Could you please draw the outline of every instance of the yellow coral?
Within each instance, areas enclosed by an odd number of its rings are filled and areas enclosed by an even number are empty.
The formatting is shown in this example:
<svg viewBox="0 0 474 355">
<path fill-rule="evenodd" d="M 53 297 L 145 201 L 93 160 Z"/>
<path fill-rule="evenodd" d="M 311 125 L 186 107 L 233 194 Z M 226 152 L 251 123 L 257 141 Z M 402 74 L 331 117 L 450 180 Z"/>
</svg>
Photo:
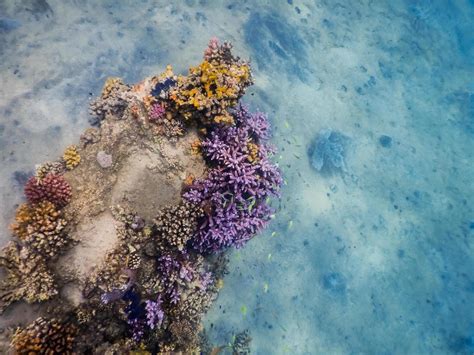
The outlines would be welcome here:
<svg viewBox="0 0 474 355">
<path fill-rule="evenodd" d="M 108 77 L 105 82 L 101 94 L 102 98 L 106 98 L 110 96 L 115 87 L 123 85 L 125 85 L 121 78 L 115 77 Z"/>
<path fill-rule="evenodd" d="M 79 154 L 75 145 L 70 145 L 72 146 L 67 147 L 63 155 L 63 159 L 65 163 L 68 170 L 72 170 L 73 169 L 79 164 L 81 160 L 81 156 Z"/>
<path fill-rule="evenodd" d="M 258 155 L 259 149 L 258 145 L 251 142 L 248 142 L 247 144 L 247 148 L 249 152 L 247 156 L 248 161 L 252 163 L 254 163 L 258 162 Z"/>
<path fill-rule="evenodd" d="M 201 152 L 201 146 L 202 144 L 200 140 L 198 139 L 197 139 L 191 143 L 191 154 L 195 155 L 199 155 Z"/>
<path fill-rule="evenodd" d="M 204 60 L 200 65 L 190 68 L 188 76 L 179 76 L 177 80 L 177 85 L 170 95 L 171 100 L 175 103 L 178 110 L 187 120 L 192 116 L 189 111 L 190 108 L 198 111 L 204 111 L 207 118 L 213 117 L 214 122 L 232 125 L 234 121 L 231 115 L 227 112 L 227 108 L 234 106 L 246 87 L 251 84 L 249 65 L 235 60 L 230 63 L 226 62 L 222 59 L 210 61 Z"/>
</svg>

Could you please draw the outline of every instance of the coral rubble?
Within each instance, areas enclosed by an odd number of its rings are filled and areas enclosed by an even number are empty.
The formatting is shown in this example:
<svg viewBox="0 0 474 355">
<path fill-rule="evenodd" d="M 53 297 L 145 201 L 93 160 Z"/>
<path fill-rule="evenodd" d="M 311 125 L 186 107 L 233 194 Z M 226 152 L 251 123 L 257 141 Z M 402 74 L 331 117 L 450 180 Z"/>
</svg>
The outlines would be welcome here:
<svg viewBox="0 0 474 355">
<path fill-rule="evenodd" d="M 69 146 L 60 161 L 41 164 L 25 186 L 26 203 L 19 206 L 11 230 L 16 238 L 3 249 L 0 264 L 6 271 L 6 277 L 0 284 L 0 311 L 15 301 L 39 302 L 49 300 L 53 306 L 61 304 L 54 319 L 40 318 L 15 332 L 11 343 L 17 353 L 198 353 L 208 347 L 200 322 L 222 286 L 227 263 L 224 251 L 230 247 L 241 247 L 267 224 L 274 212 L 268 203 L 269 197 L 278 195 L 282 180 L 278 167 L 270 160 L 274 150 L 268 143 L 271 128 L 264 113 L 253 113 L 238 102 L 252 81 L 249 63 L 234 56 L 229 43 L 211 39 L 201 64 L 190 68 L 188 75 L 175 75 L 169 65 L 164 72 L 129 86 L 118 78 L 108 78 L 100 96 L 91 102 L 90 110 L 99 127 L 87 129 L 81 137 L 79 146 Z M 250 336 L 245 332 L 235 337 L 233 354 L 249 354 Z"/>
</svg>

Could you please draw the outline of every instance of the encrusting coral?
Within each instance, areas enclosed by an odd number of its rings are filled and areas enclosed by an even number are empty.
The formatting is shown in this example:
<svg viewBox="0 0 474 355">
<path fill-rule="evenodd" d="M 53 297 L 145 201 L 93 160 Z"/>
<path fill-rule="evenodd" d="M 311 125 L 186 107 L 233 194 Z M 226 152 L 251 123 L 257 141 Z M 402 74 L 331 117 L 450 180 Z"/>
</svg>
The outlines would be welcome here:
<svg viewBox="0 0 474 355">
<path fill-rule="evenodd" d="M 62 175 L 57 175 L 49 172 L 44 178 L 40 179 L 34 176 L 29 179 L 25 185 L 24 192 L 28 202 L 35 203 L 46 200 L 55 204 L 56 206 L 61 207 L 65 206 L 70 200 L 72 196 L 72 188 Z"/>
<path fill-rule="evenodd" d="M 16 353 L 21 355 L 42 354 L 60 354 L 64 355 L 73 354 L 73 347 L 75 338 L 77 334 L 77 327 L 70 322 L 53 319 L 47 319 L 40 317 L 23 329 L 17 329 L 12 339 L 12 346 Z"/>
<path fill-rule="evenodd" d="M 63 159 L 65 163 L 67 169 L 70 170 L 74 169 L 80 163 L 81 159 L 81 158 L 77 150 L 77 146 L 72 145 L 68 147 L 67 147 L 63 154 Z"/>
</svg>

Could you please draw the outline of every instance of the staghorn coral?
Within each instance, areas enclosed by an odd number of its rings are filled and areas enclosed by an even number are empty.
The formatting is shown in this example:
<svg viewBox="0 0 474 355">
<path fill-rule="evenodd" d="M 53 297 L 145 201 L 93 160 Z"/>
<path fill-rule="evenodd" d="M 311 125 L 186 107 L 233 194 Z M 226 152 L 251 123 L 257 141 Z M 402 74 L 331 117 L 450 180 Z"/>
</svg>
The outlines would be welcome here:
<svg viewBox="0 0 474 355">
<path fill-rule="evenodd" d="M 16 236 L 32 251 L 41 255 L 45 258 L 51 258 L 57 255 L 60 250 L 70 241 L 64 230 L 67 223 L 65 219 L 61 217 L 61 211 L 57 210 L 53 203 L 46 201 L 33 205 L 21 204 L 16 212 L 15 223 L 11 224 L 11 229 Z"/>
<path fill-rule="evenodd" d="M 199 119 L 205 124 L 216 123 L 233 124 L 234 120 L 227 110 L 236 105 L 238 99 L 244 94 L 246 87 L 252 84 L 250 68 L 247 63 L 233 56 L 231 52 L 232 46 L 226 42 L 220 46 L 214 38 L 210 43 L 202 63 L 195 67 L 191 67 L 187 76 L 179 76 L 175 87 L 171 89 L 169 96 L 178 112 L 188 119 L 200 112 Z"/>
<path fill-rule="evenodd" d="M 28 355 L 33 354 L 63 354 L 61 355 L 73 354 L 73 344 L 78 331 L 76 327 L 70 322 L 53 319 L 47 319 L 40 317 L 24 329 L 17 329 L 12 340 L 12 346 L 17 354 L 24 354 Z"/>
<path fill-rule="evenodd" d="M 72 196 L 72 190 L 70 185 L 64 178 L 63 176 L 50 173 L 40 180 L 36 177 L 31 177 L 27 182 L 24 189 L 25 196 L 30 203 L 35 203 L 46 200 L 54 204 L 59 207 L 65 206 L 70 200 Z"/>
<path fill-rule="evenodd" d="M 160 328 L 160 327 L 163 322 L 164 316 L 164 312 L 162 309 L 162 303 L 161 298 L 159 295 L 156 300 L 157 301 L 147 300 L 145 303 L 145 307 L 147 324 L 150 329 Z"/>
<path fill-rule="evenodd" d="M 6 277 L 0 283 L 0 313 L 12 303 L 22 299 L 29 303 L 39 302 L 47 300 L 55 296 L 58 292 L 53 278 L 42 257 L 26 248 L 14 242 L 10 242 L 3 250 L 3 254 L 0 258 L 0 266 L 6 270 Z"/>
<path fill-rule="evenodd" d="M 206 211 L 207 217 L 201 222 L 198 230 L 193 238 L 193 246 L 200 251 L 216 251 L 231 246 L 239 247 L 255 235 L 257 231 L 264 227 L 272 214 L 272 210 L 266 202 L 268 196 L 277 195 L 282 181 L 281 175 L 277 167 L 268 159 L 273 150 L 263 142 L 268 136 L 268 125 L 260 114 L 251 114 L 245 107 L 239 106 L 234 114 L 236 126 L 220 126 L 213 129 L 201 145 L 204 157 L 213 166 L 206 179 L 196 179 L 191 187 L 187 188 L 183 196 L 188 201 L 199 204 Z M 249 143 L 258 144 L 257 151 L 249 149 Z"/>
<path fill-rule="evenodd" d="M 120 119 L 122 118 L 128 106 L 128 103 L 131 97 L 130 92 L 130 87 L 124 84 L 120 78 L 108 78 L 105 84 L 100 97 L 92 101 L 91 100 L 89 113 L 96 118 L 98 122 L 92 122 L 94 123 L 98 123 L 107 117 L 107 115 L 112 115 Z"/>
<path fill-rule="evenodd" d="M 72 146 L 67 147 L 63 154 L 63 159 L 65 163 L 67 169 L 70 170 L 74 169 L 80 163 L 81 159 L 80 155 L 79 154 L 75 145 L 70 145 Z"/>
<path fill-rule="evenodd" d="M 197 227 L 197 219 L 203 216 L 203 210 L 199 207 L 193 204 L 187 202 L 183 202 L 175 206 L 169 206 L 160 210 L 160 211 L 154 221 L 154 228 L 157 233 L 156 238 L 159 248 L 163 250 L 177 250 L 182 252 L 185 248 L 187 243 L 193 235 Z"/>
</svg>

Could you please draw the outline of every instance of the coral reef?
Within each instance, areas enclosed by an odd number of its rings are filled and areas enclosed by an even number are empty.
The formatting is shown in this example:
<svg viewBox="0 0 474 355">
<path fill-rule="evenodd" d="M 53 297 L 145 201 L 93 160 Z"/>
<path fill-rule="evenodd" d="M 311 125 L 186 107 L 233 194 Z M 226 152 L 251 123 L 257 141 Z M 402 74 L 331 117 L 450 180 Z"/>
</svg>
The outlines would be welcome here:
<svg viewBox="0 0 474 355">
<path fill-rule="evenodd" d="M 24 329 L 18 329 L 15 333 L 12 340 L 12 346 L 17 354 L 73 354 L 73 348 L 75 337 L 77 333 L 77 329 L 72 323 L 58 320 L 53 318 L 49 320 L 40 317 Z"/>
<path fill-rule="evenodd" d="M 56 206 L 61 207 L 65 206 L 70 200 L 72 195 L 72 190 L 70 185 L 64 178 L 63 176 L 50 173 L 43 178 L 41 180 L 34 176 L 28 180 L 25 186 L 24 192 L 27 199 L 30 203 L 36 203 L 45 200 L 54 203 Z"/>
<path fill-rule="evenodd" d="M 47 162 L 37 167 L 36 174 L 25 183 L 25 193 L 28 203 L 19 206 L 11 230 L 17 239 L 3 249 L 0 264 L 7 272 L 0 285 L 0 312 L 13 302 L 22 299 L 30 303 L 48 300 L 52 307 L 60 305 L 54 315 L 57 319 L 75 319 L 71 321 L 41 318 L 15 333 L 11 343 L 17 353 L 111 353 L 200 353 L 206 345 L 201 334 L 201 318 L 217 296 L 227 270 L 227 258 L 222 251 L 231 246 L 240 247 L 266 225 L 273 212 L 269 204 L 269 197 L 278 194 L 282 179 L 278 167 L 270 161 L 273 150 L 266 142 L 270 137 L 270 127 L 266 116 L 261 112 L 251 113 L 246 106 L 237 106 L 238 101 L 252 81 L 249 63 L 232 56 L 230 43 L 219 44 L 218 39 L 211 39 L 200 65 L 191 67 L 187 76 L 175 76 L 170 65 L 162 73 L 130 86 L 117 77 L 107 79 L 100 97 L 91 102 L 90 109 L 100 126 L 85 131 L 80 140 L 80 147 L 69 146 L 60 162 Z M 250 338 L 246 332 L 234 341 L 234 354 L 247 354 Z M 79 193 L 72 197 L 71 184 Z"/>
<path fill-rule="evenodd" d="M 70 170 L 74 169 L 80 163 L 81 159 L 81 158 L 77 150 L 77 146 L 72 145 L 68 147 L 67 147 L 63 154 L 63 160 L 65 163 L 67 169 Z"/>
</svg>

